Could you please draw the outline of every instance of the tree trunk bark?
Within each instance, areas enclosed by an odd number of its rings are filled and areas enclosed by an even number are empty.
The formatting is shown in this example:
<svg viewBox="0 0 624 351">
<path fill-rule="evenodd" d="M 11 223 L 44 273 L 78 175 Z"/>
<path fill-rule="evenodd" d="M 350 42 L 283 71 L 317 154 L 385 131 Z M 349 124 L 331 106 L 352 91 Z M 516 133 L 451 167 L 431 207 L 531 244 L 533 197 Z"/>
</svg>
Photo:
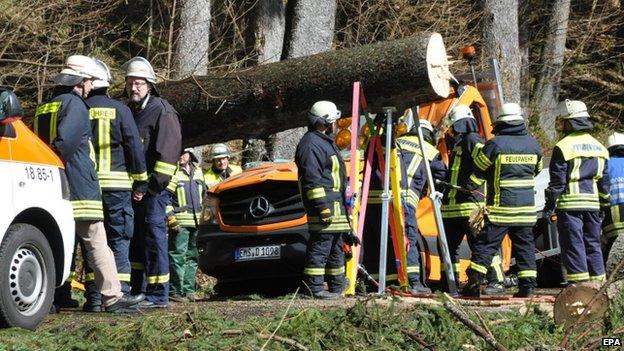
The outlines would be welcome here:
<svg viewBox="0 0 624 351">
<path fill-rule="evenodd" d="M 188 77 L 191 75 L 206 75 L 208 66 L 208 59 L 210 24 L 211 15 L 210 8 L 210 0 L 183 0 L 181 3 L 179 33 L 174 58 L 174 64 L 173 71 L 171 75 L 172 79 L 180 79 Z"/>
<path fill-rule="evenodd" d="M 255 39 L 255 46 L 258 56 L 257 60 L 259 64 L 271 63 L 280 61 L 282 55 L 285 31 L 285 8 L 283 0 L 260 0 L 255 4 L 253 27 Z"/>
<path fill-rule="evenodd" d="M 556 135 L 555 126 L 555 121 L 557 113 L 556 108 L 559 98 L 560 83 L 564 57 L 570 6 L 570 0 L 556 0 L 552 4 L 551 16 L 549 20 L 549 29 L 544 46 L 541 59 L 542 67 L 535 92 L 536 108 L 535 112 L 539 114 L 539 125 L 551 141 L 555 139 Z"/>
<path fill-rule="evenodd" d="M 525 110 L 525 118 L 529 118 L 530 104 L 530 78 L 531 80 L 530 71 L 530 35 L 529 20 L 524 20 L 519 22 L 519 43 L 521 71 L 520 72 L 520 104 L 524 112 Z M 529 1 L 531 0 L 519 0 L 519 18 L 529 18 L 530 12 L 531 11 Z"/>
<path fill-rule="evenodd" d="M 378 111 L 383 106 L 394 105 L 401 111 L 418 103 L 448 96 L 450 88 L 447 56 L 440 34 L 424 32 L 410 38 L 373 44 L 350 49 L 330 52 L 255 67 L 236 72 L 222 74 L 214 73 L 201 77 L 193 77 L 177 82 L 166 82 L 159 84 L 160 93 L 178 110 L 182 119 L 183 133 L 186 145 L 196 145 L 247 137 L 255 137 L 306 125 L 308 108 L 317 100 L 332 100 L 347 114 L 351 106 L 352 82 L 361 80 L 372 111 Z"/>
<path fill-rule="evenodd" d="M 336 0 L 293 0 L 288 3 L 289 18 L 288 32 L 285 51 L 283 55 L 285 59 L 297 58 L 316 54 L 330 50 L 332 45 L 335 25 Z M 293 159 L 298 142 L 308 129 L 304 127 L 281 131 L 270 137 L 270 153 L 272 159 Z"/>
<path fill-rule="evenodd" d="M 521 62 L 519 48 L 518 25 L 518 0 L 484 0 L 484 52 L 487 58 L 496 58 L 500 64 L 502 77 L 504 102 L 520 102 L 520 74 Z"/>
<path fill-rule="evenodd" d="M 266 64 L 280 61 L 282 56 L 285 32 L 285 8 L 283 0 L 259 0 L 256 4 L 253 13 L 252 25 L 253 33 L 254 45 L 257 55 L 257 60 L 258 64 Z M 268 134 L 261 139 L 245 138 L 243 143 L 245 150 L 243 159 L 243 163 L 259 161 L 271 158 L 270 151 L 266 147 L 268 138 Z"/>
</svg>

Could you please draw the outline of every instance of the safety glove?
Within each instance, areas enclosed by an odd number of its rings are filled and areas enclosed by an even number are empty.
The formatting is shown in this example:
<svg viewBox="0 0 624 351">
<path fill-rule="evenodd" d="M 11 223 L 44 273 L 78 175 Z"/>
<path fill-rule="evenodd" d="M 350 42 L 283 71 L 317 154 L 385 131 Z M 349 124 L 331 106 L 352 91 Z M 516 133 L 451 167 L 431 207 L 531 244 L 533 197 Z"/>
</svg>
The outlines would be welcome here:
<svg viewBox="0 0 624 351">
<path fill-rule="evenodd" d="M 319 215 L 319 219 L 322 224 L 326 225 L 330 225 L 331 223 L 331 213 L 330 209 L 326 208 L 324 208 L 320 211 Z"/>
<path fill-rule="evenodd" d="M 361 242 L 359 238 L 351 232 L 345 232 L 342 234 L 344 243 L 349 245 L 350 246 L 356 246 L 361 244 Z"/>
<path fill-rule="evenodd" d="M 167 218 L 167 226 L 170 232 L 176 233 L 179 232 L 180 228 L 179 222 L 178 222 L 176 217 L 174 216 L 176 215 L 169 215 Z"/>
</svg>

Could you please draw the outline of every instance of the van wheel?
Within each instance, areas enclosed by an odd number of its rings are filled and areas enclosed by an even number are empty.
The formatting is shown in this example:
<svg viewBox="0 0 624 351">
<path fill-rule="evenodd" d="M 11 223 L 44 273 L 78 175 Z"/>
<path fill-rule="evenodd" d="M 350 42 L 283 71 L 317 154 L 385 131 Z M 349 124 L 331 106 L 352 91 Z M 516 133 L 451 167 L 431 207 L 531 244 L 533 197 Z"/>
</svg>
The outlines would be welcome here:
<svg viewBox="0 0 624 351">
<path fill-rule="evenodd" d="M 613 274 L 613 272 L 620 261 L 624 260 L 624 235 L 618 235 L 615 239 L 611 247 L 607 257 L 606 268 L 606 272 L 609 277 Z M 624 279 L 624 268 L 618 272 L 616 279 Z"/>
<path fill-rule="evenodd" d="M 47 315 L 53 302 L 55 279 L 55 271 L 53 253 L 47 240 L 39 229 L 29 224 L 14 224 L 9 227 L 0 248 L 0 326 L 9 327 L 19 327 L 34 330 Z"/>
</svg>

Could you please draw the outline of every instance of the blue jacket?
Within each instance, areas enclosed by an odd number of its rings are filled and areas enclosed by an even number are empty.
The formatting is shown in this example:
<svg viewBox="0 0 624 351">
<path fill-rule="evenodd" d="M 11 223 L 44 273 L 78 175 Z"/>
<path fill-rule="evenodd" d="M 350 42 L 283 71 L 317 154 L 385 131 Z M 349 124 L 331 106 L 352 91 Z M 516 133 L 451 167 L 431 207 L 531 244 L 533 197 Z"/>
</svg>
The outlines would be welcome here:
<svg viewBox="0 0 624 351">
<path fill-rule="evenodd" d="M 177 111 L 167 102 L 159 97 L 148 95 L 140 104 L 131 103 L 130 108 L 133 114 L 143 146 L 148 177 L 148 184 L 147 193 L 154 195 L 160 193 L 166 188 L 176 170 L 178 161 L 182 148 L 181 127 Z"/>
<path fill-rule="evenodd" d="M 624 146 L 617 146 L 609 148 L 610 156 L 608 164 L 610 183 L 611 206 L 610 211 L 607 211 L 604 223 L 603 234 L 608 237 L 611 237 L 624 234 Z"/>
<path fill-rule="evenodd" d="M 87 101 L 90 107 L 89 113 L 92 131 L 94 148 L 99 180 L 103 191 L 128 191 L 134 188 L 145 192 L 147 177 L 143 148 L 135 122 L 130 109 L 119 101 L 113 99 L 106 95 L 106 89 L 99 89 L 93 91 Z"/>
<path fill-rule="evenodd" d="M 503 226 L 521 226 L 534 225 L 537 219 L 536 212 L 534 190 L 535 182 L 534 178 L 542 169 L 542 156 L 541 149 L 538 143 L 533 137 L 528 135 L 524 124 L 516 125 L 500 124 L 495 129 L 495 137 L 485 143 L 484 147 L 479 150 L 475 159 L 475 172 L 470 177 L 466 187 L 470 191 L 478 188 L 487 180 L 487 195 L 486 204 L 489 210 L 488 218 L 492 223 Z"/>
<path fill-rule="evenodd" d="M 550 181 L 549 186 L 546 190 L 546 210 L 550 211 L 556 207 L 557 210 L 570 211 L 599 211 L 601 206 L 606 207 L 610 206 L 608 162 L 608 150 L 586 131 L 578 131 L 569 134 L 558 142 L 554 148 L 549 168 L 550 174 Z"/>
<path fill-rule="evenodd" d="M 202 170 L 197 164 L 190 162 L 190 173 L 185 168 L 178 166 L 177 170 L 167 188 L 170 191 L 174 194 L 171 206 L 167 206 L 167 215 L 174 215 L 181 226 L 190 227 L 196 227 L 201 219 L 202 203 L 204 197 L 207 191 L 207 187 L 204 181 Z"/>
<path fill-rule="evenodd" d="M 469 180 L 470 175 L 475 171 L 474 159 L 480 149 L 485 144 L 483 139 L 477 132 L 476 122 L 472 119 L 464 119 L 456 122 L 462 127 L 457 129 L 467 132 L 459 134 L 455 137 L 449 161 L 449 172 L 447 181 L 451 184 L 465 188 Z M 444 218 L 468 217 L 472 211 L 480 206 L 484 200 L 483 196 L 476 194 L 471 194 L 458 191 L 454 189 L 447 189 L 444 194 L 441 211 Z M 478 190 L 482 193 L 484 187 L 480 187 Z"/>
<path fill-rule="evenodd" d="M 346 210 L 345 193 L 347 182 L 345 165 L 338 148 L 332 138 L 318 131 L 310 129 L 302 138 L 297 147 L 295 155 L 295 161 L 298 168 L 298 178 L 304 205 L 308 219 L 309 230 L 313 232 L 345 232 L 350 230 Z M 319 215 L 322 209 L 330 209 L 332 216 L 330 225 L 325 225 L 320 222 Z"/>
<path fill-rule="evenodd" d="M 91 157 L 93 150 L 91 142 L 91 130 L 89 120 L 88 106 L 84 99 L 73 91 L 73 87 L 57 86 L 54 91 L 52 101 L 42 105 L 37 108 L 33 124 L 34 132 L 56 152 L 64 162 L 66 175 L 69 183 L 70 195 L 75 220 L 103 220 L 101 192 L 94 161 Z"/>
</svg>

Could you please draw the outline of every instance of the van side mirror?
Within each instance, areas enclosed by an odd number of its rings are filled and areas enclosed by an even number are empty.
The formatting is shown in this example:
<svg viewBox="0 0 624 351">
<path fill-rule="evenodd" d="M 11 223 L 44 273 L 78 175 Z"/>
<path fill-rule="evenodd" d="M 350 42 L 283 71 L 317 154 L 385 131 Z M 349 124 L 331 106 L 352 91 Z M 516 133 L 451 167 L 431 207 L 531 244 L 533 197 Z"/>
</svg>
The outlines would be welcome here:
<svg viewBox="0 0 624 351">
<path fill-rule="evenodd" d="M 13 92 L 9 90 L 0 90 L 0 123 L 9 123 L 17 118 L 21 118 L 24 113 L 19 100 Z"/>
</svg>

